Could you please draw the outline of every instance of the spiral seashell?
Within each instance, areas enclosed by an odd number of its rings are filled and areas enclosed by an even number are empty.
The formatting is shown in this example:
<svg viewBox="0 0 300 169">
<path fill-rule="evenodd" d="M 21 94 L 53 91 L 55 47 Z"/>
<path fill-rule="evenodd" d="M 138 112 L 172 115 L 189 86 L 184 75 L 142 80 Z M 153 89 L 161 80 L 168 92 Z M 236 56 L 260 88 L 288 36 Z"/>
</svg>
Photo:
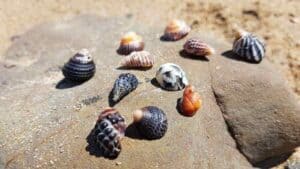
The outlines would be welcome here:
<svg viewBox="0 0 300 169">
<path fill-rule="evenodd" d="M 181 90 L 188 84 L 188 81 L 186 77 L 185 73 L 180 66 L 177 65 L 172 63 L 168 63 L 161 65 L 159 69 L 156 73 L 156 79 L 160 86 L 164 89 L 172 91 Z"/>
<path fill-rule="evenodd" d="M 141 36 L 138 35 L 134 32 L 128 32 L 121 38 L 120 45 L 118 51 L 119 54 L 123 55 L 127 55 L 134 51 L 142 51 L 144 48 L 144 43 Z"/>
<path fill-rule="evenodd" d="M 82 82 L 87 80 L 94 76 L 95 72 L 95 65 L 92 59 L 92 57 L 87 49 L 82 49 L 71 58 L 64 66 L 62 70 L 63 74 L 67 80 L 68 79 L 74 81 Z"/>
<path fill-rule="evenodd" d="M 188 85 L 185 89 L 182 97 L 179 102 L 179 109 L 182 114 L 186 116 L 192 116 L 197 112 L 200 107 L 201 109 L 202 102 L 200 98 L 200 96 L 195 90 L 194 86 Z"/>
<path fill-rule="evenodd" d="M 187 40 L 183 47 L 185 51 L 189 54 L 196 56 L 206 56 L 211 55 L 215 53 L 215 50 L 210 46 L 202 41 L 198 38 L 192 38 Z"/>
<path fill-rule="evenodd" d="M 120 64 L 121 67 L 132 68 L 151 68 L 154 64 L 154 56 L 149 53 L 150 52 L 144 51 L 140 51 L 136 52 L 132 52 L 129 56 L 124 57 Z"/>
<path fill-rule="evenodd" d="M 93 134 L 100 149 L 105 157 L 114 158 L 118 156 L 121 151 L 121 145 L 120 141 L 122 137 L 123 137 L 125 132 L 126 126 L 125 120 L 116 109 L 112 108 L 109 107 L 104 110 L 99 116 L 93 131 Z"/>
<path fill-rule="evenodd" d="M 119 101 L 124 97 L 137 88 L 138 84 L 138 80 L 135 75 L 134 75 L 130 73 L 124 73 L 120 75 L 119 75 L 118 79 L 115 81 L 114 86 L 110 94 L 109 98 L 113 105 Z"/>
<path fill-rule="evenodd" d="M 158 139 L 162 138 L 165 134 L 167 130 L 168 126 L 168 123 L 166 115 L 162 110 L 157 107 L 152 106 L 148 106 L 141 109 L 137 110 L 133 113 L 133 118 L 138 130 L 142 135 L 148 139 Z"/>
<path fill-rule="evenodd" d="M 232 52 L 233 51 L 234 52 L 242 58 L 251 62 L 253 62 L 257 63 L 261 62 L 265 55 L 265 47 L 264 43 L 255 36 L 253 35 L 252 34 L 240 29 L 236 29 L 237 32 L 235 42 L 234 40 Z"/>
<path fill-rule="evenodd" d="M 172 21 L 168 23 L 167 28 L 166 26 L 163 38 L 166 40 L 170 41 L 174 41 L 179 40 L 183 38 L 189 33 L 191 29 L 184 21 L 180 20 L 172 20 Z"/>
</svg>

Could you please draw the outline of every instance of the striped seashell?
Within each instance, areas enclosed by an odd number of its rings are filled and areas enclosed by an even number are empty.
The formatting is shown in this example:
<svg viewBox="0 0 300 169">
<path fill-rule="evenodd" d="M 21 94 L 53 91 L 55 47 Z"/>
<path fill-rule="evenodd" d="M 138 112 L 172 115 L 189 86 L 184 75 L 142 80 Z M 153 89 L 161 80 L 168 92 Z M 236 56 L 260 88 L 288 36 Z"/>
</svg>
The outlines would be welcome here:
<svg viewBox="0 0 300 169">
<path fill-rule="evenodd" d="M 119 49 L 118 48 L 117 52 L 122 55 L 127 55 L 134 51 L 142 51 L 144 48 L 144 43 L 141 36 L 138 35 L 134 32 L 127 32 L 121 39 Z"/>
<path fill-rule="evenodd" d="M 87 49 L 82 49 L 71 58 L 64 66 L 62 70 L 63 74 L 67 80 L 68 79 L 74 81 L 82 82 L 87 80 L 94 76 L 95 72 L 95 65 L 93 61 L 92 57 Z"/>
<path fill-rule="evenodd" d="M 179 40 L 183 38 L 189 33 L 191 29 L 185 22 L 181 20 L 177 20 L 175 19 L 168 23 L 168 24 L 165 30 L 163 38 L 166 40 L 170 41 L 174 41 Z"/>
<path fill-rule="evenodd" d="M 255 36 L 250 33 L 247 32 L 240 29 L 236 29 L 237 32 L 235 42 L 234 40 L 232 52 L 233 51 L 234 52 L 242 58 L 248 61 L 252 62 L 257 63 L 261 62 L 265 55 L 265 47 L 264 43 Z"/>
<path fill-rule="evenodd" d="M 206 56 L 211 55 L 215 53 L 215 50 L 210 46 L 202 41 L 198 38 L 192 38 L 187 40 L 183 47 L 185 51 L 189 54 L 196 56 Z"/>
<path fill-rule="evenodd" d="M 140 51 L 136 52 L 132 52 L 129 56 L 124 57 L 120 64 L 121 67 L 130 68 L 151 68 L 154 64 L 154 56 L 149 53 L 150 52 L 144 51 Z"/>
</svg>

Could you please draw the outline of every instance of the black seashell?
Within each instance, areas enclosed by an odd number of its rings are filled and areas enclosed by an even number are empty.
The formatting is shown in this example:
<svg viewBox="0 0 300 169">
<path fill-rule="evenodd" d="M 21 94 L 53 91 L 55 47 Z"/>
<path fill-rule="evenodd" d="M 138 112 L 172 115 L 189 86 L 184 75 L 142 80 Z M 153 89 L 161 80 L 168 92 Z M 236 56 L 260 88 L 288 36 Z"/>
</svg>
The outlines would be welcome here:
<svg viewBox="0 0 300 169">
<path fill-rule="evenodd" d="M 249 33 L 242 30 L 238 30 L 238 32 L 235 42 L 234 40 L 233 48 L 232 50 L 242 58 L 251 62 L 253 62 L 257 63 L 261 62 L 265 55 L 265 46 L 262 41 L 261 41 L 255 36 Z"/>
<path fill-rule="evenodd" d="M 162 110 L 157 107 L 151 106 L 149 106 L 135 111 L 133 114 L 134 121 L 136 125 L 138 130 L 142 135 L 148 139 L 152 140 L 153 139 L 158 139 L 162 138 L 165 134 L 167 130 L 168 126 L 168 123 L 166 115 Z"/>
<path fill-rule="evenodd" d="M 114 104 L 121 100 L 124 97 L 137 88 L 138 84 L 138 80 L 135 75 L 134 75 L 130 73 L 122 73 L 124 74 L 120 74 L 117 80 L 115 81 L 114 86 L 110 94 L 109 99 L 112 104 Z"/>
<path fill-rule="evenodd" d="M 95 72 L 95 65 L 89 52 L 87 49 L 82 49 L 82 50 L 75 54 L 64 66 L 62 70 L 63 74 L 64 75 L 66 79 L 68 79 L 72 81 L 82 82 L 88 80 L 94 76 Z"/>
<path fill-rule="evenodd" d="M 100 115 L 97 121 L 93 131 L 93 134 L 100 149 L 105 157 L 114 158 L 118 156 L 121 151 L 121 145 L 120 141 L 121 139 L 124 135 L 126 127 L 125 121 L 124 119 L 119 113 L 116 109 L 110 108 L 106 108 Z M 115 121 L 114 123 L 111 121 Z"/>
</svg>

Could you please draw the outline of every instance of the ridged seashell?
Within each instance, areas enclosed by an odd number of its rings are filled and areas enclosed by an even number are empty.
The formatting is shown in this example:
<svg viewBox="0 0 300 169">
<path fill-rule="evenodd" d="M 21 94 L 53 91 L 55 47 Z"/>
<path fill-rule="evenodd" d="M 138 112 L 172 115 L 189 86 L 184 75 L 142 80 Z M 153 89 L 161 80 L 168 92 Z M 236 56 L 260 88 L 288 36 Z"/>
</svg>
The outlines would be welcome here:
<svg viewBox="0 0 300 169">
<path fill-rule="evenodd" d="M 172 63 L 168 63 L 161 65 L 159 69 L 156 73 L 156 79 L 160 86 L 164 89 L 172 91 L 181 90 L 188 84 L 188 81 L 186 77 L 185 73 L 180 66 L 177 65 Z"/>
<path fill-rule="evenodd" d="M 187 40 L 183 47 L 185 51 L 189 54 L 197 56 L 206 56 L 211 55 L 215 53 L 215 50 L 210 46 L 202 41 L 198 38 L 192 38 Z"/>
<path fill-rule="evenodd" d="M 123 137 L 125 132 L 126 126 L 125 120 L 116 109 L 112 108 L 106 108 L 99 116 L 93 131 L 94 137 L 95 135 L 96 142 L 99 146 L 100 149 L 105 157 L 116 158 L 119 154 L 121 151 L 121 145 L 120 141 L 122 137 Z"/>
<path fill-rule="evenodd" d="M 253 62 L 257 63 L 261 62 L 265 55 L 265 47 L 264 43 L 255 36 L 250 33 L 247 32 L 242 30 L 236 30 L 237 32 L 236 38 L 233 44 L 233 48 L 232 50 L 242 58 L 251 62 Z"/>
<path fill-rule="evenodd" d="M 157 107 L 152 106 L 148 106 L 141 109 L 137 110 L 133 113 L 133 118 L 138 130 L 142 135 L 148 139 L 157 139 L 162 138 L 165 134 L 167 130 L 168 126 L 168 123 L 166 115 L 162 110 Z"/>
<path fill-rule="evenodd" d="M 185 89 L 183 93 L 183 97 L 180 99 L 179 104 L 179 109 L 182 114 L 186 116 L 192 116 L 197 112 L 199 108 L 201 108 L 202 101 L 201 101 L 199 93 L 196 92 L 194 86 L 188 85 Z"/>
<path fill-rule="evenodd" d="M 73 81 L 83 82 L 91 78 L 95 73 L 95 65 L 92 59 L 92 57 L 87 49 L 82 49 L 71 58 L 64 66 L 62 70 L 64 77 Z"/>
<path fill-rule="evenodd" d="M 129 56 L 124 57 L 120 64 L 121 67 L 132 68 L 149 68 L 153 66 L 154 64 L 154 56 L 149 53 L 150 52 L 144 51 L 140 51 L 136 52 L 132 52 Z"/>
<path fill-rule="evenodd" d="M 120 74 L 117 80 L 115 81 L 114 86 L 111 92 L 109 97 L 110 101 L 114 104 L 121 100 L 124 97 L 137 88 L 138 84 L 138 80 L 135 75 L 134 75 L 130 73 L 122 73 L 124 74 Z"/>
<path fill-rule="evenodd" d="M 118 51 L 119 54 L 123 55 L 127 55 L 134 51 L 140 51 L 144 49 L 144 43 L 141 36 L 138 35 L 134 32 L 128 32 L 121 38 L 120 45 Z"/>
<path fill-rule="evenodd" d="M 163 38 L 166 40 L 173 41 L 179 40 L 186 36 L 190 31 L 191 29 L 184 21 L 180 20 L 172 20 L 172 21 L 168 23 L 167 28 L 166 26 L 164 34 Z"/>
</svg>

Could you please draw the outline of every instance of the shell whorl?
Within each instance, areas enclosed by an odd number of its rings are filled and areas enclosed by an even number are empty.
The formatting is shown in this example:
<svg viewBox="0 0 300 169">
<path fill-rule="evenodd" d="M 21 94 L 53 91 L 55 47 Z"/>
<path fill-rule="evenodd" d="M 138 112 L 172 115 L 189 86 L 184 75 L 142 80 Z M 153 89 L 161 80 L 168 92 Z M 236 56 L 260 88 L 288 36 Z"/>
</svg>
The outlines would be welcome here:
<svg viewBox="0 0 300 169">
<path fill-rule="evenodd" d="M 132 52 L 129 56 L 124 57 L 120 63 L 121 68 L 122 67 L 129 68 L 149 68 L 153 66 L 154 64 L 155 59 L 153 55 L 146 51 L 140 51 L 136 52 Z"/>
<path fill-rule="evenodd" d="M 141 36 L 138 35 L 134 32 L 128 32 L 122 37 L 120 41 L 120 45 L 117 51 L 119 54 L 123 55 L 127 55 L 134 51 L 141 51 L 143 50 L 145 45 Z"/>
<path fill-rule="evenodd" d="M 205 43 L 201 40 L 198 38 L 191 38 L 187 40 L 183 47 L 185 51 L 189 54 L 197 56 L 206 56 L 211 55 L 215 53 L 215 50 L 209 45 Z"/>
</svg>

